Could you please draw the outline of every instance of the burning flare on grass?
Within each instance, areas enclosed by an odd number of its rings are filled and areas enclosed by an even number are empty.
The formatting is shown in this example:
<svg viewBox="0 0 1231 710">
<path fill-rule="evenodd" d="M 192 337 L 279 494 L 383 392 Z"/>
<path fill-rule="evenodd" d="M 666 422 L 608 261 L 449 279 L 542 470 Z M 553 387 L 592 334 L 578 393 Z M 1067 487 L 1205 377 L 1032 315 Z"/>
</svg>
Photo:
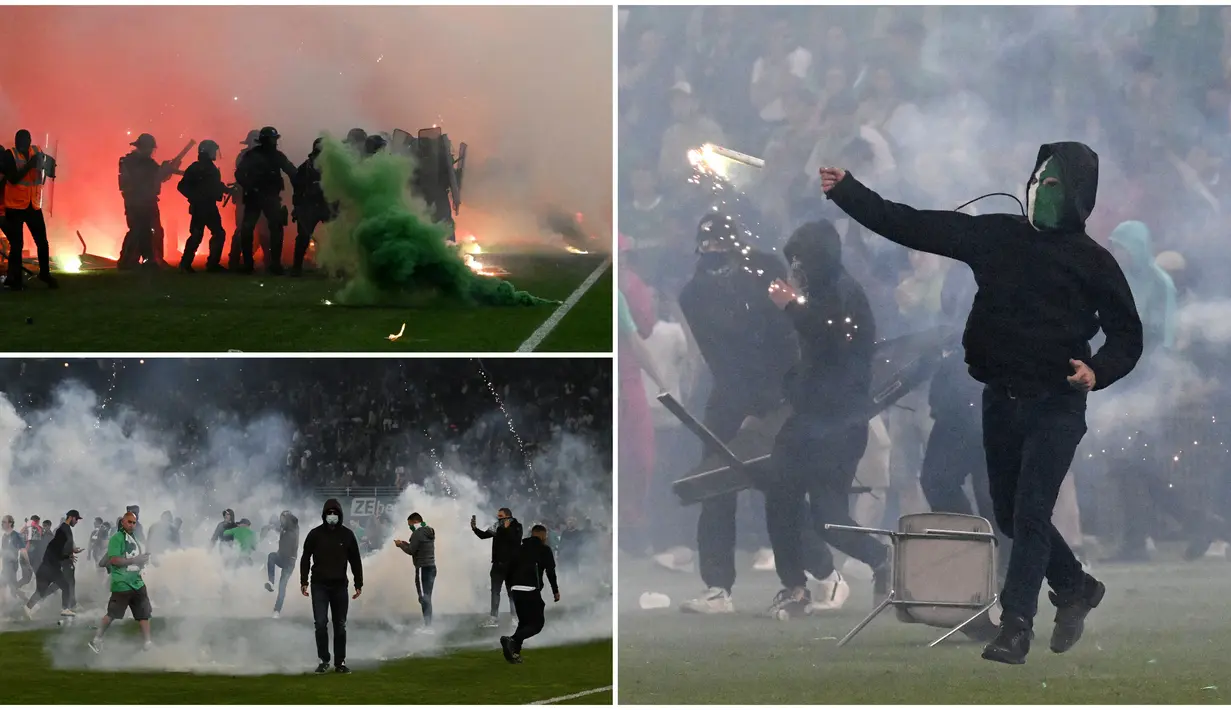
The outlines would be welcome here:
<svg viewBox="0 0 1231 710">
<path fill-rule="evenodd" d="M 395 334 L 391 334 L 387 336 L 387 339 L 392 342 L 398 340 L 404 334 L 406 325 L 407 324 L 403 323 L 400 330 Z"/>
<path fill-rule="evenodd" d="M 589 254 L 589 252 L 584 250 L 579 249 L 570 245 L 566 245 L 566 249 L 569 253 L 578 254 Z"/>
<path fill-rule="evenodd" d="M 80 256 L 76 255 L 58 255 L 54 260 L 56 265 L 61 272 L 74 274 L 80 272 L 82 262 Z"/>
<path fill-rule="evenodd" d="M 462 253 L 464 263 L 477 274 L 485 276 L 497 276 L 508 275 L 508 271 L 502 268 L 488 265 L 478 259 L 476 255 L 481 255 L 483 251 L 474 235 L 470 234 L 463 238 L 460 249 Z"/>
</svg>

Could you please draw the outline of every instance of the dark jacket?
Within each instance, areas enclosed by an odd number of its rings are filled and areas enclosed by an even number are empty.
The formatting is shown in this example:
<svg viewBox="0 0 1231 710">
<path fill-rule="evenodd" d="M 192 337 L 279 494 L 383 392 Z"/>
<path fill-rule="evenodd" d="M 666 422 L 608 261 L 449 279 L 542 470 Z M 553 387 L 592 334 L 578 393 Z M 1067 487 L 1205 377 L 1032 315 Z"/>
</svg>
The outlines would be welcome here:
<svg viewBox="0 0 1231 710">
<path fill-rule="evenodd" d="M 800 226 L 784 246 L 784 255 L 794 270 L 800 271 L 804 300 L 789 303 L 785 309 L 795 328 L 799 342 L 800 360 L 787 376 L 784 389 L 795 413 L 828 419 L 843 418 L 868 401 L 871 385 L 871 365 L 876 332 L 872 311 L 864 291 L 841 265 L 841 240 L 831 223 L 815 222 Z"/>
<path fill-rule="evenodd" d="M 473 529 L 474 534 L 481 539 L 492 538 L 492 564 L 496 566 L 507 566 L 516 556 L 520 545 L 522 533 L 522 526 L 514 517 L 507 527 L 500 525 L 493 530 Z"/>
<path fill-rule="evenodd" d="M 958 419 L 978 421 L 982 411 L 981 400 L 983 385 L 970 377 L 959 342 L 953 345 L 957 351 L 944 357 L 931 381 L 928 403 L 932 418 L 937 421 Z M 964 263 L 952 264 L 944 280 L 941 297 L 942 310 L 946 324 L 956 325 L 965 321 L 970 311 L 976 287 L 971 270 Z"/>
<path fill-rule="evenodd" d="M 299 521 L 295 515 L 288 513 L 283 513 L 280 517 L 279 524 L 278 555 L 284 560 L 292 560 L 298 555 L 299 541 Z"/>
<path fill-rule="evenodd" d="M 157 203 L 159 198 L 163 181 L 160 164 L 151 157 L 142 155 L 134 150 L 119 160 L 119 185 L 125 205 L 144 206 Z"/>
<path fill-rule="evenodd" d="M 59 569 L 64 566 L 70 564 L 74 549 L 74 545 L 72 529 L 67 522 L 62 522 L 57 528 L 53 536 L 44 549 L 42 560 L 40 565 L 48 568 Z"/>
<path fill-rule="evenodd" d="M 795 362 L 798 349 L 790 321 L 767 297 L 768 287 L 775 279 L 786 279 L 786 266 L 777 256 L 754 250 L 743 257 L 735 256 L 732 264 L 716 270 L 708 267 L 704 255 L 695 272 L 679 296 L 680 309 L 703 357 L 714 378 L 713 395 L 747 403 L 749 415 L 761 415 L 778 404 L 784 375 Z"/>
<path fill-rule="evenodd" d="M 979 287 L 965 328 L 963 343 L 970 374 L 981 382 L 1011 386 L 1024 391 L 1068 391 L 1067 379 L 1073 372 L 1069 359 L 1084 361 L 1096 375 L 1096 390 L 1106 388 L 1132 371 L 1142 352 L 1142 328 L 1128 283 L 1111 253 L 1085 234 L 1084 223 L 1094 205 L 1097 188 L 1097 154 L 1080 143 L 1055 143 L 1041 146 L 1035 170 L 1049 157 L 1057 159 L 1067 200 L 1059 229 L 1039 231 L 1022 216 L 1003 214 L 973 216 L 951 211 L 924 211 L 884 200 L 849 174 L 829 191 L 828 197 L 864 227 L 904 246 L 962 261 L 971 267 Z M 1090 342 L 1101 326 L 1107 341 L 1097 354 L 1091 355 Z"/>
<path fill-rule="evenodd" d="M 403 552 L 412 557 L 413 563 L 416 568 L 425 567 L 432 567 L 436 565 L 434 548 L 436 534 L 434 529 L 429 526 L 423 525 L 415 529 L 406 545 L 400 548 Z"/>
<path fill-rule="evenodd" d="M 223 514 L 230 513 L 232 519 L 229 523 L 226 519 L 218 523 L 211 538 L 211 546 L 215 543 L 231 543 L 232 539 L 223 535 L 225 531 L 238 527 L 234 520 L 234 511 L 230 509 L 226 509 Z"/>
<path fill-rule="evenodd" d="M 507 573 L 506 581 L 509 587 L 525 586 L 540 591 L 544 588 L 543 577 L 545 573 L 554 595 L 560 592 L 557 581 L 555 560 L 551 548 L 536 537 L 531 536 L 522 540 Z"/>
<path fill-rule="evenodd" d="M 191 209 L 197 206 L 211 207 L 222 200 L 226 193 L 226 187 L 221 178 L 221 171 L 213 161 L 199 158 L 186 169 L 177 186 L 178 191 L 187 199 Z"/>
<path fill-rule="evenodd" d="M 324 584 L 345 584 L 347 580 L 347 566 L 349 562 L 356 589 L 363 589 L 362 563 L 358 542 L 352 530 L 342 524 L 342 506 L 336 499 L 329 499 L 324 505 L 322 512 L 322 524 L 312 529 L 304 541 L 302 558 L 300 562 L 300 576 L 301 586 L 308 586 L 311 575 L 311 581 Z M 332 527 L 323 521 L 329 512 L 335 512 L 339 518 L 338 524 Z"/>
</svg>

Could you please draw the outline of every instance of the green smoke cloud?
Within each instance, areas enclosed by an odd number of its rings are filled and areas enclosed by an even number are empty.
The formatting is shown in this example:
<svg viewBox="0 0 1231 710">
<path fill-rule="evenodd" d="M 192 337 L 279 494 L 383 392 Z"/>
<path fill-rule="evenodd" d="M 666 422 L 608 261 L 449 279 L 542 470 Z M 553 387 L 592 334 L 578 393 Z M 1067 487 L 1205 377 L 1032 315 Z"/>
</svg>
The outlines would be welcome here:
<svg viewBox="0 0 1231 710">
<path fill-rule="evenodd" d="M 414 167 L 408 158 L 383 152 L 362 160 L 341 142 L 327 138 L 317 159 L 326 198 L 341 205 L 338 218 L 324 227 L 324 238 L 318 242 L 317 260 L 329 271 L 345 273 L 346 283 L 335 298 L 344 305 L 371 305 L 396 302 L 407 297 L 435 294 L 470 304 L 489 306 L 530 306 L 555 303 L 516 289 L 509 281 L 478 275 L 466 265 L 458 247 L 448 241 L 448 226 L 431 222 L 412 202 L 408 188 Z"/>
</svg>

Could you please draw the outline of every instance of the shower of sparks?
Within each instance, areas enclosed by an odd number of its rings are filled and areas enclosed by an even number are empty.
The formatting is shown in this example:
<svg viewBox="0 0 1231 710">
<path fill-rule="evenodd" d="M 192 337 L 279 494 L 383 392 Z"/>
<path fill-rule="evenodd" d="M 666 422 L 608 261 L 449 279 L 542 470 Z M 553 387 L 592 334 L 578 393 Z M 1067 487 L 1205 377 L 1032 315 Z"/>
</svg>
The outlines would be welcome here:
<svg viewBox="0 0 1231 710">
<path fill-rule="evenodd" d="M 510 413 L 507 409 L 485 369 L 481 360 L 476 358 L 477 364 L 489 391 L 497 403 L 505 418 L 507 426 L 517 442 L 520 451 L 525 461 L 526 467 L 530 477 L 531 486 L 535 493 L 539 493 L 536 476 L 533 468 L 531 456 L 526 449 L 525 443 L 516 430 Z"/>
<path fill-rule="evenodd" d="M 759 231 L 760 224 L 748 225 L 738 210 L 739 203 L 748 199 L 745 193 L 737 189 L 730 181 L 726 173 L 726 168 L 730 161 L 715 152 L 713 144 L 705 144 L 687 152 L 688 160 L 693 169 L 693 174 L 686 180 L 689 184 L 702 186 L 707 182 L 715 200 L 711 204 L 711 212 L 716 213 L 724 213 L 726 220 L 735 224 L 742 235 L 733 244 L 742 256 L 744 263 L 741 268 L 748 273 L 758 276 L 763 276 L 763 270 L 754 270 L 749 263 L 749 255 L 755 244 L 760 244 L 761 235 L 749 229 L 750 226 Z M 773 246 L 768 251 L 778 252 L 777 246 Z M 728 197 L 731 203 L 728 209 Z M 734 207 L 734 212 L 727 211 Z"/>
<path fill-rule="evenodd" d="M 383 54 L 376 59 L 377 64 L 378 63 L 380 63 L 383 59 Z"/>
</svg>

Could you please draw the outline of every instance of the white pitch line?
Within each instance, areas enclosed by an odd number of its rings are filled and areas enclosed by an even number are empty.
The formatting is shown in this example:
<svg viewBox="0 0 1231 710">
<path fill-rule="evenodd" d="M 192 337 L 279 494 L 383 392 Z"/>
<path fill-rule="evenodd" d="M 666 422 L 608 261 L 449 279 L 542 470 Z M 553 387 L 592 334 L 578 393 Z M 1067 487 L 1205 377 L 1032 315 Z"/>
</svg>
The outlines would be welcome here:
<svg viewBox="0 0 1231 710">
<path fill-rule="evenodd" d="M 563 304 L 556 309 L 547 320 L 538 327 L 518 348 L 515 352 L 533 352 L 560 322 L 611 265 L 612 259 L 609 255 L 577 288 L 566 300 Z"/>
<path fill-rule="evenodd" d="M 565 701 L 613 690 L 613 686 L 605 686 L 605 687 L 588 690 L 572 694 L 549 699 L 531 702 L 530 705 L 538 705 L 553 704 L 559 702 Z"/>
</svg>

